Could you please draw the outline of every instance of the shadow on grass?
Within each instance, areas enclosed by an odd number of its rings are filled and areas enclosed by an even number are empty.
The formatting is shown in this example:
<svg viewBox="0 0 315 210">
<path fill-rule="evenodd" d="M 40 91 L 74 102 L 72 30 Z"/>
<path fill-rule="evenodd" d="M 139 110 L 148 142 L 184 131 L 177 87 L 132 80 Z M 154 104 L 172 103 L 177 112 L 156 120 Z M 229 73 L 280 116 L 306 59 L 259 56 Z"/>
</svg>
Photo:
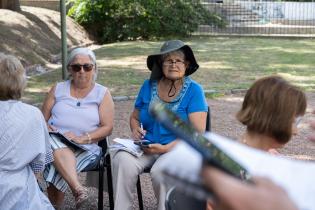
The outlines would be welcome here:
<svg viewBox="0 0 315 210">
<path fill-rule="evenodd" d="M 311 39 L 307 40 L 303 39 L 281 39 L 249 38 L 207 37 L 197 38 L 196 37 L 186 41 L 192 48 L 200 67 L 197 72 L 192 75 L 192 78 L 203 85 L 204 89 L 213 89 L 221 92 L 226 90 L 237 89 L 246 89 L 258 78 L 266 75 L 277 74 L 281 75 L 290 81 L 302 87 L 306 90 L 315 90 L 315 60 L 312 55 L 315 50 L 315 45 Z M 122 42 L 104 45 L 95 51 L 98 60 L 99 72 L 98 83 L 102 84 L 110 88 L 112 95 L 135 95 L 145 79 L 149 78 L 150 72 L 146 66 L 146 59 L 148 55 L 158 52 L 162 42 L 136 41 L 134 42 Z M 52 73 L 45 76 L 36 77 L 32 78 L 29 87 L 43 89 L 51 87 L 54 82 L 61 81 L 61 73 Z M 29 94 L 37 94 L 32 90 Z M 39 94 L 37 97 L 42 98 Z"/>
</svg>

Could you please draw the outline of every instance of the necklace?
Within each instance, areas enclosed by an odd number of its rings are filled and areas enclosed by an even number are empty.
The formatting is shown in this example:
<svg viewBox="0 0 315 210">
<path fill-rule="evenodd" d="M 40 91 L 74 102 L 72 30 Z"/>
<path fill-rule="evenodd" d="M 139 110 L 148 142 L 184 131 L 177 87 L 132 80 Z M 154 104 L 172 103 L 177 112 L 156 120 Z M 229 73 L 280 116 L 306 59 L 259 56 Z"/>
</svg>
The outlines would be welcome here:
<svg viewBox="0 0 315 210">
<path fill-rule="evenodd" d="M 79 97 L 79 93 L 74 90 L 74 96 L 76 99 L 76 106 L 79 107 L 81 106 L 81 102 L 82 98 Z"/>
<path fill-rule="evenodd" d="M 79 107 L 81 106 L 81 101 L 79 100 L 83 98 L 79 98 L 79 94 L 75 91 L 74 92 L 74 96 L 76 99 L 76 106 Z"/>
<path fill-rule="evenodd" d="M 94 86 L 94 85 L 93 83 L 90 87 L 86 87 L 79 89 L 81 88 L 77 88 L 73 85 L 72 93 L 74 98 L 76 99 L 76 106 L 79 107 L 82 105 L 82 101 L 92 89 Z"/>
<path fill-rule="evenodd" d="M 79 98 L 77 98 L 77 101 L 76 106 L 80 107 L 79 106 L 81 105 L 81 101 L 80 103 Z"/>
</svg>

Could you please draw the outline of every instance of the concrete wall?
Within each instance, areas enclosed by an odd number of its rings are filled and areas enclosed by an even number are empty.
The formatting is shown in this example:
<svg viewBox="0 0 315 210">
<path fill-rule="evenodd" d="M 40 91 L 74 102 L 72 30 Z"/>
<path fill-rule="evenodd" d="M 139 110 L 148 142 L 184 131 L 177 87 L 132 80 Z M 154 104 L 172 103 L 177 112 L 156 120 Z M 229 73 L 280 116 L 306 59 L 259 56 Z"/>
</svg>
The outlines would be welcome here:
<svg viewBox="0 0 315 210">
<path fill-rule="evenodd" d="M 21 7 L 22 6 L 26 6 L 39 7 L 53 10 L 58 11 L 60 11 L 60 1 L 58 0 L 20 0 Z"/>
<path fill-rule="evenodd" d="M 247 9 L 252 11 L 259 15 L 262 19 L 263 18 L 271 20 L 273 19 L 294 20 L 304 20 L 306 21 L 311 20 L 315 20 L 315 2 L 261 2 L 241 1 L 237 1 L 233 2 L 241 5 Z"/>
</svg>

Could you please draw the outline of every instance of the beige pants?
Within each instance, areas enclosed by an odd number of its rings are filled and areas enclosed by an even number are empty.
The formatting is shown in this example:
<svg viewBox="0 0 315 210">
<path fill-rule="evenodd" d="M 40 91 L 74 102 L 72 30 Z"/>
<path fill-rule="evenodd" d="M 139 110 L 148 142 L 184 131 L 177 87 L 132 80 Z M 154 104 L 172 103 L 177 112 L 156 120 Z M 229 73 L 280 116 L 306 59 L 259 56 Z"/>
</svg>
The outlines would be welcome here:
<svg viewBox="0 0 315 210">
<path fill-rule="evenodd" d="M 153 185 L 153 189 L 158 202 L 158 210 L 165 210 L 165 205 L 166 187 L 159 182 L 159 175 L 156 170 L 160 160 L 163 158 L 163 155 L 145 155 L 145 154 L 138 158 L 125 151 L 119 151 L 112 155 L 112 170 L 114 193 L 114 204 L 115 210 L 132 210 L 133 200 L 134 202 L 133 193 L 135 192 L 138 175 L 142 173 L 145 168 L 152 167 L 150 172 L 152 180 Z"/>
</svg>

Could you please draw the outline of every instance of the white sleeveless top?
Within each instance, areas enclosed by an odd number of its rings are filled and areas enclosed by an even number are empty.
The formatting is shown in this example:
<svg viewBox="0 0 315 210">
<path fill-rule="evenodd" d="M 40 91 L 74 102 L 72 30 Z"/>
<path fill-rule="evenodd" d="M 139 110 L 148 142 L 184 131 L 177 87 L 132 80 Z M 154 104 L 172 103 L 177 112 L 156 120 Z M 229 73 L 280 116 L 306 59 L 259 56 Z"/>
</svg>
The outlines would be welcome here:
<svg viewBox="0 0 315 210">
<path fill-rule="evenodd" d="M 70 131 L 78 135 L 83 135 L 87 132 L 92 132 L 100 126 L 99 110 L 99 106 L 104 98 L 107 88 L 99 84 L 95 83 L 94 87 L 88 94 L 85 98 L 78 99 L 70 95 L 70 88 L 71 82 L 69 79 L 68 81 L 57 83 L 55 91 L 55 103 L 53 107 L 51 112 L 51 116 L 48 122 L 51 126 L 52 125 L 57 128 L 59 132 L 64 133 Z M 82 145 L 91 152 L 95 154 L 99 154 L 100 150 L 96 143 L 92 144 L 88 144 Z"/>
</svg>

